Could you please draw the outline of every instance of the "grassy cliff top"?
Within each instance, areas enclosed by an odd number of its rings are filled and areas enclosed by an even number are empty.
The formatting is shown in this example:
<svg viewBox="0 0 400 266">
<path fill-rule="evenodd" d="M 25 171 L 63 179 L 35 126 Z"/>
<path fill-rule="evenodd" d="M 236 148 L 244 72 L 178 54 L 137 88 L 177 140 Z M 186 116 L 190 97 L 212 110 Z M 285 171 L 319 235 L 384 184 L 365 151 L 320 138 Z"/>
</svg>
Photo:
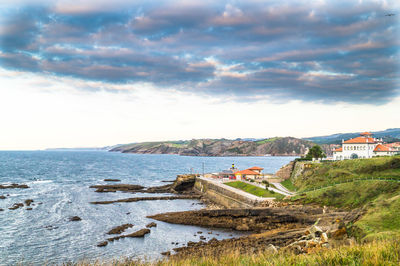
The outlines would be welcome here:
<svg viewBox="0 0 400 266">
<path fill-rule="evenodd" d="M 375 239 L 399 237 L 400 235 L 400 156 L 395 156 L 391 157 L 380 157 L 369 159 L 363 159 L 351 160 L 313 164 L 312 167 L 305 169 L 293 182 L 300 192 L 297 196 L 291 200 L 304 203 L 315 203 L 320 205 L 331 206 L 346 209 L 357 209 L 364 214 L 355 224 L 351 226 L 355 236 L 361 239 Z"/>
</svg>

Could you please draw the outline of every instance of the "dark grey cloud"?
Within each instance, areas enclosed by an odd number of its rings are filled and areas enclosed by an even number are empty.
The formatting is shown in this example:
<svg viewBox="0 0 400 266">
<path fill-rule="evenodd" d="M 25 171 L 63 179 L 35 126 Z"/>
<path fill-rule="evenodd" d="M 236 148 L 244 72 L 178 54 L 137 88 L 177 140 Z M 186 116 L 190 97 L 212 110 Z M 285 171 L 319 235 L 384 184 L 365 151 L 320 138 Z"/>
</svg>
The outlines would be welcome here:
<svg viewBox="0 0 400 266">
<path fill-rule="evenodd" d="M 74 9 L 67 5 L 52 4 L 36 6 L 26 6 L 4 12 L 0 25 L 0 65 L 6 68 L 113 83 L 149 82 L 160 88 L 166 87 L 214 95 L 228 95 L 241 99 L 252 99 L 256 96 L 267 95 L 279 100 L 300 99 L 307 101 L 340 102 L 383 104 L 399 94 L 399 35 L 399 14 L 389 18 L 385 14 L 400 11 L 397 2 L 375 1 L 329 1 L 325 3 L 294 1 L 267 1 L 204 2 L 200 3 L 165 1 L 130 2 L 126 1 L 114 7 L 86 3 Z"/>
</svg>

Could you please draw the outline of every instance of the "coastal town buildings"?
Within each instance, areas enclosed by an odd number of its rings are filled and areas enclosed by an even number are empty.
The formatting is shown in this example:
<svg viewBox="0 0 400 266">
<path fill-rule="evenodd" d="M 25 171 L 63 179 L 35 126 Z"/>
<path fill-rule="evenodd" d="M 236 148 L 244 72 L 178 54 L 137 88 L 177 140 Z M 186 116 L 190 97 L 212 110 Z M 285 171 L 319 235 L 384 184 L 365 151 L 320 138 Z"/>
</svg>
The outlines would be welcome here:
<svg viewBox="0 0 400 266">
<path fill-rule="evenodd" d="M 238 170 L 233 164 L 231 168 L 227 170 L 224 170 L 220 172 L 216 175 L 214 175 L 214 177 L 221 178 L 235 179 L 236 180 L 251 179 L 255 180 L 261 178 L 265 175 L 262 172 L 263 168 L 256 166 L 243 170 Z"/>
<path fill-rule="evenodd" d="M 361 158 L 371 158 L 377 156 L 391 156 L 396 154 L 400 154 L 400 150 L 393 146 L 383 143 L 382 139 L 373 138 L 372 133 L 368 132 L 364 132 L 358 137 L 347 140 L 342 140 L 342 147 L 338 148 L 333 151 L 333 159 L 336 160 L 354 159 Z"/>
</svg>

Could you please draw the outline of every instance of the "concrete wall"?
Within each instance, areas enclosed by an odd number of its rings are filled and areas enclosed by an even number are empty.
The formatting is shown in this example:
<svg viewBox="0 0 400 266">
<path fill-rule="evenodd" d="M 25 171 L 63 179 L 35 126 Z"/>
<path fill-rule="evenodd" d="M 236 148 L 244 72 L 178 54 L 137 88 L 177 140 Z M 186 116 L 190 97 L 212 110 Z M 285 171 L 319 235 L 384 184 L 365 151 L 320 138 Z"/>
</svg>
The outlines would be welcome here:
<svg viewBox="0 0 400 266">
<path fill-rule="evenodd" d="M 194 187 L 194 189 L 200 192 L 211 201 L 221 205 L 228 208 L 247 208 L 256 206 L 258 202 L 250 199 L 232 191 L 219 185 L 214 184 L 206 180 L 197 178 Z"/>
</svg>

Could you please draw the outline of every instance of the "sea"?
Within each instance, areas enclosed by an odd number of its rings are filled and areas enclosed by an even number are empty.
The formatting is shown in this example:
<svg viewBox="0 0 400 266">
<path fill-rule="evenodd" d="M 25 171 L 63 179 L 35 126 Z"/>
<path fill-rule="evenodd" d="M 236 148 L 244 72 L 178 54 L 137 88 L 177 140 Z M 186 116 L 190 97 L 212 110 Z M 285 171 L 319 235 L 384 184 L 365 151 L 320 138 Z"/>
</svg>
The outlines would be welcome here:
<svg viewBox="0 0 400 266">
<path fill-rule="evenodd" d="M 29 189 L 0 189 L 0 195 L 7 197 L 0 200 L 0 241 L 0 265 L 27 264 L 31 265 L 56 264 L 85 261 L 90 262 L 109 262 L 126 259 L 156 260 L 162 257 L 159 253 L 183 246 L 189 241 L 200 241 L 199 236 L 203 234 L 208 240 L 212 238 L 222 239 L 240 236 L 245 233 L 233 232 L 229 230 L 202 228 L 194 226 L 177 225 L 156 221 L 157 227 L 151 228 L 151 233 L 142 238 L 127 238 L 112 242 L 105 247 L 97 247 L 98 243 L 104 241 L 110 236 L 106 234 L 113 227 L 127 223 L 134 224 L 124 233 L 129 233 L 143 228 L 153 220 L 145 216 L 166 212 L 193 210 L 205 208 L 199 200 L 179 200 L 145 201 L 104 205 L 94 205 L 89 202 L 145 196 L 160 196 L 169 194 L 117 193 L 96 193 L 89 185 L 106 184 L 103 180 L 109 178 L 120 179 L 122 184 L 136 184 L 148 187 L 169 184 L 161 181 L 172 181 L 179 174 L 208 172 L 216 172 L 230 168 L 233 163 L 239 170 L 255 166 L 263 167 L 265 173 L 273 173 L 295 157 L 196 157 L 172 155 L 129 154 L 101 151 L 0 151 L 0 185 L 15 183 L 28 185 Z M 27 199 L 33 199 L 32 210 L 27 210 L 27 206 L 14 210 L 7 209 L 15 203 L 23 202 Z M 71 216 L 79 216 L 82 221 L 69 221 Z"/>
</svg>

